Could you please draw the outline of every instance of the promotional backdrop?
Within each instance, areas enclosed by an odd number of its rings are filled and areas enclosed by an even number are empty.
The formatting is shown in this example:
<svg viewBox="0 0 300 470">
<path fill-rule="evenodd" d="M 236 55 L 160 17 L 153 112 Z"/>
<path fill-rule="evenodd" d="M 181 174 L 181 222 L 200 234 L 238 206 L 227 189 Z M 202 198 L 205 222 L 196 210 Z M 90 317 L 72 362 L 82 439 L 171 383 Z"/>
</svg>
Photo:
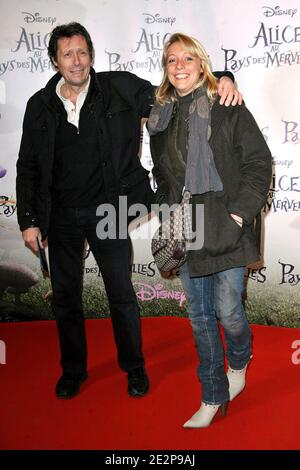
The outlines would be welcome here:
<svg viewBox="0 0 300 470">
<path fill-rule="evenodd" d="M 38 260 L 24 245 L 17 225 L 15 184 L 16 164 L 21 135 L 22 122 L 26 104 L 31 95 L 44 86 L 54 73 L 47 55 L 48 34 L 56 25 L 72 21 L 81 22 L 90 33 L 96 50 L 95 71 L 114 70 L 127 70 L 158 85 L 161 79 L 161 53 L 165 39 L 174 32 L 180 31 L 197 37 L 209 53 L 213 69 L 231 71 L 272 152 L 274 165 L 272 182 L 267 203 L 263 211 L 263 232 L 264 259 L 260 265 L 248 267 L 245 279 L 247 296 L 245 302 L 248 317 L 251 322 L 300 327 L 300 258 L 299 245 L 300 223 L 300 145 L 300 79 L 300 6 L 296 0 L 254 0 L 250 3 L 243 0 L 128 0 L 124 3 L 117 0 L 12 0 L 1 3 L 0 56 L 0 278 L 0 320 L 51 318 L 50 300 L 51 292 L 49 280 L 42 277 Z M 163 279 L 157 270 L 150 252 L 150 236 L 158 224 L 154 222 L 134 225 L 131 232 L 134 245 L 133 280 L 143 315 L 186 315 L 185 298 L 178 279 Z M 108 315 L 108 308 L 105 293 L 98 268 L 87 246 L 85 260 L 84 306 L 87 317 Z M 143 165 L 150 170 L 152 165 L 147 131 L 143 128 L 142 157 Z"/>
</svg>

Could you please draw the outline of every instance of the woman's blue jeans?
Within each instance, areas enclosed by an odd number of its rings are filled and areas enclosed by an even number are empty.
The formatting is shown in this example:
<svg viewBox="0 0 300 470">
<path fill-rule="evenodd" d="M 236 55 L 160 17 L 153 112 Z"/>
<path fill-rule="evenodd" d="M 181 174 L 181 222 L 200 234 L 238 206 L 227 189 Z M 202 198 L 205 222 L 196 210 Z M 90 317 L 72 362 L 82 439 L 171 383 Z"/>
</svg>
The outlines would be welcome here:
<svg viewBox="0 0 300 470">
<path fill-rule="evenodd" d="M 245 314 L 242 302 L 242 296 L 244 285 L 244 267 L 230 269 L 208 276 L 190 278 L 186 262 L 180 269 L 180 276 L 188 303 L 190 321 L 200 361 L 198 368 L 198 375 L 202 385 L 202 401 L 208 404 L 220 404 L 229 400 L 228 381 L 224 366 L 224 352 L 218 322 L 223 326 L 226 344 L 226 354 L 230 368 L 237 370 L 241 369 L 249 362 L 251 355 L 251 332 Z"/>
</svg>

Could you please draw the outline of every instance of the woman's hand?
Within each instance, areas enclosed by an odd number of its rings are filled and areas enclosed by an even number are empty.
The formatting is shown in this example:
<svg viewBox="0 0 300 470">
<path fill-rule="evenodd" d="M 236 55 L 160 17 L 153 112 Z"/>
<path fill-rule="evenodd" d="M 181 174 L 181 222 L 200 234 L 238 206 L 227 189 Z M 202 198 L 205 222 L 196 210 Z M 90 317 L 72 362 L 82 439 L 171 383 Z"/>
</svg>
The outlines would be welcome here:
<svg viewBox="0 0 300 470">
<path fill-rule="evenodd" d="M 230 215 L 235 222 L 242 228 L 243 224 L 243 221 L 242 217 L 239 216 L 235 214 L 231 213 L 230 214 Z"/>
</svg>

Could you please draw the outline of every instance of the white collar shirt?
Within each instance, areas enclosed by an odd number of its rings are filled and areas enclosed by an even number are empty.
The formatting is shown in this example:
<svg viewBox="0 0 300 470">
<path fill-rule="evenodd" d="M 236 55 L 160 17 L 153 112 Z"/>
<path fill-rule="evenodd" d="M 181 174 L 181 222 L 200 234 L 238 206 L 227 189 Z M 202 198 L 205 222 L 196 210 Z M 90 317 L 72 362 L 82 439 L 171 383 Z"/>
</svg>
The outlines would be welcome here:
<svg viewBox="0 0 300 470">
<path fill-rule="evenodd" d="M 79 94 L 76 101 L 76 105 L 73 104 L 71 100 L 63 97 L 61 93 L 61 88 L 65 82 L 64 76 L 60 79 L 56 86 L 56 92 L 58 96 L 61 100 L 67 113 L 67 121 L 74 125 L 78 128 L 79 126 L 79 122 L 80 112 L 86 98 L 88 91 L 90 83 L 90 76 L 89 76 L 87 84 L 85 88 Z"/>
</svg>

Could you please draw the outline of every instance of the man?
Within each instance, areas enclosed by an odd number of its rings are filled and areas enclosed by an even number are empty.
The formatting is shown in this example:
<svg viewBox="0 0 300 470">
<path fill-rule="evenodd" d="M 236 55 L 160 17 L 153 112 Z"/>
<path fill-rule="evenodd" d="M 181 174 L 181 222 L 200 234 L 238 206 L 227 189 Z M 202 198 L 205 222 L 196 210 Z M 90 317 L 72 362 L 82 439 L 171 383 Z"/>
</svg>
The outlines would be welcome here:
<svg viewBox="0 0 300 470">
<path fill-rule="evenodd" d="M 141 341 L 141 329 L 138 305 L 130 277 L 131 244 L 129 236 L 103 239 L 96 237 L 96 226 L 100 218 L 95 215 L 98 205 L 110 203 L 118 210 L 118 196 L 125 195 L 128 199 L 128 205 L 139 202 L 149 206 L 153 197 L 147 171 L 141 166 L 138 156 L 141 118 L 148 116 L 154 97 L 153 88 L 150 83 L 126 72 L 104 72 L 96 74 L 93 68 L 94 50 L 90 35 L 83 26 L 76 22 L 56 27 L 51 34 L 48 49 L 49 56 L 54 66 L 58 71 L 45 87 L 29 99 L 24 119 L 23 133 L 17 166 L 17 190 L 18 220 L 26 245 L 37 253 L 37 239 L 48 239 L 49 257 L 53 295 L 53 309 L 57 325 L 60 345 L 62 374 L 56 386 L 56 397 L 66 399 L 74 397 L 87 377 L 87 352 L 82 303 L 82 261 L 85 238 L 87 240 L 101 272 L 109 302 L 120 369 L 127 372 L 129 396 L 144 396 L 150 387 L 144 364 Z M 235 103 L 242 99 L 228 78 L 223 78 L 220 87 L 223 103 L 227 97 L 227 106 L 233 98 Z"/>
</svg>

